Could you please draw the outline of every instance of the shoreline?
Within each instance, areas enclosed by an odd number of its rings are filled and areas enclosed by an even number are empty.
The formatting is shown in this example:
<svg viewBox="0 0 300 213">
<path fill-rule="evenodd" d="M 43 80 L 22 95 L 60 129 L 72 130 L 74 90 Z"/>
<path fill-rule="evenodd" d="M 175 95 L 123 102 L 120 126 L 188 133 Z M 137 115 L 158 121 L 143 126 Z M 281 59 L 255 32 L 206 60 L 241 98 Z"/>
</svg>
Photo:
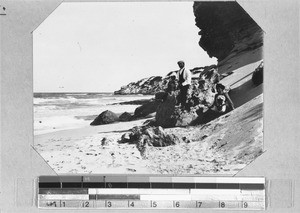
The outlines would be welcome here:
<svg viewBox="0 0 300 213">
<path fill-rule="evenodd" d="M 151 174 L 220 175 L 232 175 L 239 171 L 263 152 L 262 147 L 262 106 L 262 94 L 237 109 L 207 124 L 198 126 L 166 128 L 165 132 L 175 134 L 180 137 L 188 137 L 191 143 L 182 143 L 175 145 L 164 147 L 147 147 L 146 159 L 142 157 L 135 144 L 123 143 L 118 143 L 124 133 L 128 132 L 132 127 L 141 125 L 147 119 L 96 126 L 89 126 L 84 128 L 68 130 L 64 130 L 46 134 L 38 135 L 34 137 L 34 147 L 57 174 L 75 174 L 79 173 L 90 174 L 94 174 L 98 173 L 105 174 Z M 241 126 L 248 131 L 240 131 Z M 229 131 L 232 133 L 224 134 Z"/>
<path fill-rule="evenodd" d="M 51 95 L 51 92 L 43 97 L 38 97 L 35 101 L 39 104 L 35 104 L 34 109 L 34 135 L 38 135 L 48 133 L 64 130 L 75 129 L 81 128 L 87 126 L 99 115 L 104 111 L 109 110 L 115 113 L 119 117 L 122 113 L 127 112 L 131 114 L 134 114 L 135 109 L 145 103 L 149 102 L 154 96 L 148 96 L 132 95 L 125 97 L 110 95 L 112 96 L 93 96 L 95 95 L 88 96 L 83 93 L 78 95 L 62 93 L 58 95 Z M 74 100 L 78 101 L 73 107 Z M 63 104 L 59 103 L 64 100 Z M 85 97 L 87 101 L 87 104 L 85 101 Z M 103 98 L 103 104 L 101 102 Z"/>
</svg>

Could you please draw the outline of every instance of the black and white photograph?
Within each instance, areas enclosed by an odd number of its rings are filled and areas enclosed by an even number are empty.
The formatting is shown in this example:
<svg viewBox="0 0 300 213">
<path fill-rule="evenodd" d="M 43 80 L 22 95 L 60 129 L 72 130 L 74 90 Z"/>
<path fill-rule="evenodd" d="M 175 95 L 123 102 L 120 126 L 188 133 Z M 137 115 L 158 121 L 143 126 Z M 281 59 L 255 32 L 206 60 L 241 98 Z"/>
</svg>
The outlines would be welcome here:
<svg viewBox="0 0 300 213">
<path fill-rule="evenodd" d="M 238 2 L 177 2 L 62 2 L 33 32 L 33 72 L 34 148 L 56 174 L 157 174 L 180 175 L 235 175 L 264 154 L 263 137 L 263 62 L 264 31 L 251 17 Z"/>
</svg>

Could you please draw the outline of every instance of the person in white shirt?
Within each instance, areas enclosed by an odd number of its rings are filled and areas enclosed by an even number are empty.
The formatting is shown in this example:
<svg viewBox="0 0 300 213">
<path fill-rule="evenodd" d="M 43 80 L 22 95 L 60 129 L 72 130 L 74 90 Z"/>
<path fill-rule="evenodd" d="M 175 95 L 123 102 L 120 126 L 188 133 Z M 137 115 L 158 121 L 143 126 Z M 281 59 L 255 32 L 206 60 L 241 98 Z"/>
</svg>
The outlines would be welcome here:
<svg viewBox="0 0 300 213">
<path fill-rule="evenodd" d="M 178 80 L 180 92 L 178 99 L 178 103 L 180 104 L 182 108 L 185 108 L 187 99 L 188 91 L 190 87 L 191 83 L 191 72 L 186 67 L 185 69 L 185 65 L 184 61 L 178 61 L 177 63 L 180 69 L 178 72 Z"/>
</svg>

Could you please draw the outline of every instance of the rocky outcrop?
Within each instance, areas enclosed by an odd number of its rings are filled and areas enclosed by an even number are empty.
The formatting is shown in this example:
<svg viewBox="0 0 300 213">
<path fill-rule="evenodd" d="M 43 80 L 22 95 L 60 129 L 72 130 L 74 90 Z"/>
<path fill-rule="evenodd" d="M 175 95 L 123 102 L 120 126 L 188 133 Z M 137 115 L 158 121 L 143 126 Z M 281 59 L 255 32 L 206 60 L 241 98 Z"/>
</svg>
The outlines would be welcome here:
<svg viewBox="0 0 300 213">
<path fill-rule="evenodd" d="M 257 24 L 245 11 L 237 2 L 230 2 L 226 1 L 224 2 L 194 2 L 193 8 L 195 17 L 196 25 L 200 30 L 199 35 L 201 36 L 199 44 L 208 54 L 209 56 L 218 58 L 219 62 L 230 55 L 234 55 L 244 51 L 255 49 L 263 45 L 263 31 Z"/>
<path fill-rule="evenodd" d="M 100 125 L 114 123 L 116 121 L 118 121 L 118 116 L 114 113 L 108 110 L 107 110 L 103 112 L 90 124 L 91 126 Z"/>
<path fill-rule="evenodd" d="M 141 127 L 136 127 L 132 128 L 130 133 L 125 133 L 121 138 L 120 143 L 127 143 L 136 144 L 137 148 L 140 152 L 142 157 L 146 157 L 146 152 L 147 146 L 162 147 L 178 144 L 180 141 L 178 137 L 173 134 L 166 134 L 162 127 L 151 127 L 143 126 Z"/>
<path fill-rule="evenodd" d="M 126 112 L 123 113 L 119 116 L 119 120 L 122 121 L 128 121 L 132 120 L 132 115 L 130 113 Z"/>
<path fill-rule="evenodd" d="M 114 92 L 114 94 L 124 95 L 129 94 L 142 94 L 153 95 L 158 92 L 163 90 L 166 86 L 168 82 L 168 80 L 160 76 L 153 76 L 149 78 L 145 78 L 136 82 L 133 82 L 125 86 L 121 87 L 121 89 L 117 91 Z"/>
<path fill-rule="evenodd" d="M 174 127 L 181 127 L 185 126 L 194 125 L 203 122 L 204 115 L 208 108 L 213 105 L 214 101 L 215 94 L 213 91 L 213 84 L 210 83 L 210 79 L 200 81 L 200 83 L 203 82 L 200 88 L 195 86 L 191 88 L 190 94 L 187 99 L 186 109 L 182 109 L 182 108 L 176 105 L 176 97 L 174 94 L 170 95 L 168 94 L 164 101 L 159 105 L 156 111 L 155 123 L 157 126 L 161 126 L 165 128 Z"/>
<path fill-rule="evenodd" d="M 189 110 L 183 110 L 179 108 L 176 108 L 172 116 L 175 121 L 175 127 L 183 127 L 196 124 L 198 116 L 196 112 L 197 108 L 192 108 Z"/>
<path fill-rule="evenodd" d="M 257 86 L 263 83 L 263 61 L 255 70 L 252 75 L 252 80 L 253 84 Z"/>
<path fill-rule="evenodd" d="M 165 128 L 172 127 L 174 127 L 176 123 L 176 121 L 172 116 L 175 110 L 176 100 L 176 99 L 175 95 L 167 95 L 167 96 L 164 102 L 159 105 L 157 109 L 156 114 L 155 121 L 156 119 L 156 125 L 161 126 Z"/>
<path fill-rule="evenodd" d="M 155 100 L 160 100 L 161 101 L 165 99 L 166 97 L 166 92 L 159 92 L 155 94 Z"/>
<path fill-rule="evenodd" d="M 153 100 L 148 103 L 142 105 L 136 108 L 134 112 L 134 117 L 137 118 L 144 117 L 152 113 L 156 112 L 156 110 L 159 104 L 159 102 L 155 100 Z"/>
<path fill-rule="evenodd" d="M 157 119 L 154 118 L 146 120 L 143 124 L 143 126 L 154 127 L 155 126 L 159 126 L 156 124 L 156 120 Z"/>
<path fill-rule="evenodd" d="M 149 95 L 153 95 L 166 90 L 170 77 L 173 73 L 177 74 L 177 71 L 170 71 L 165 77 L 159 76 L 153 76 L 149 78 L 145 78 L 136 82 L 133 82 L 127 85 L 123 86 L 122 86 L 120 90 L 114 92 L 114 94 L 119 95 L 140 94 Z M 206 72 L 212 68 L 216 67 L 216 65 L 209 65 L 211 66 L 197 67 L 196 67 L 190 70 L 193 76 L 193 79 L 198 79 L 200 73 L 205 72 Z"/>
</svg>

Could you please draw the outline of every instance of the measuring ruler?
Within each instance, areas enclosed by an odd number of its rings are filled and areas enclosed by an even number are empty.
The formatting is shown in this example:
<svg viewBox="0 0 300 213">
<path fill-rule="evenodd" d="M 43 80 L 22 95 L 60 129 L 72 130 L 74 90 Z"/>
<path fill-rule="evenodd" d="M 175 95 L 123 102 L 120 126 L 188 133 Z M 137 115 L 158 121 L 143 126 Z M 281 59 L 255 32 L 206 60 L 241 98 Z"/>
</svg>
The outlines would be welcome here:
<svg viewBox="0 0 300 213">
<path fill-rule="evenodd" d="M 226 209 L 242 209 L 265 210 L 265 178 L 259 177 L 198 177 L 138 176 L 40 176 L 38 180 L 38 208 L 102 208 L 142 208 L 157 208 L 161 209 L 178 208 L 203 208 Z"/>
</svg>

